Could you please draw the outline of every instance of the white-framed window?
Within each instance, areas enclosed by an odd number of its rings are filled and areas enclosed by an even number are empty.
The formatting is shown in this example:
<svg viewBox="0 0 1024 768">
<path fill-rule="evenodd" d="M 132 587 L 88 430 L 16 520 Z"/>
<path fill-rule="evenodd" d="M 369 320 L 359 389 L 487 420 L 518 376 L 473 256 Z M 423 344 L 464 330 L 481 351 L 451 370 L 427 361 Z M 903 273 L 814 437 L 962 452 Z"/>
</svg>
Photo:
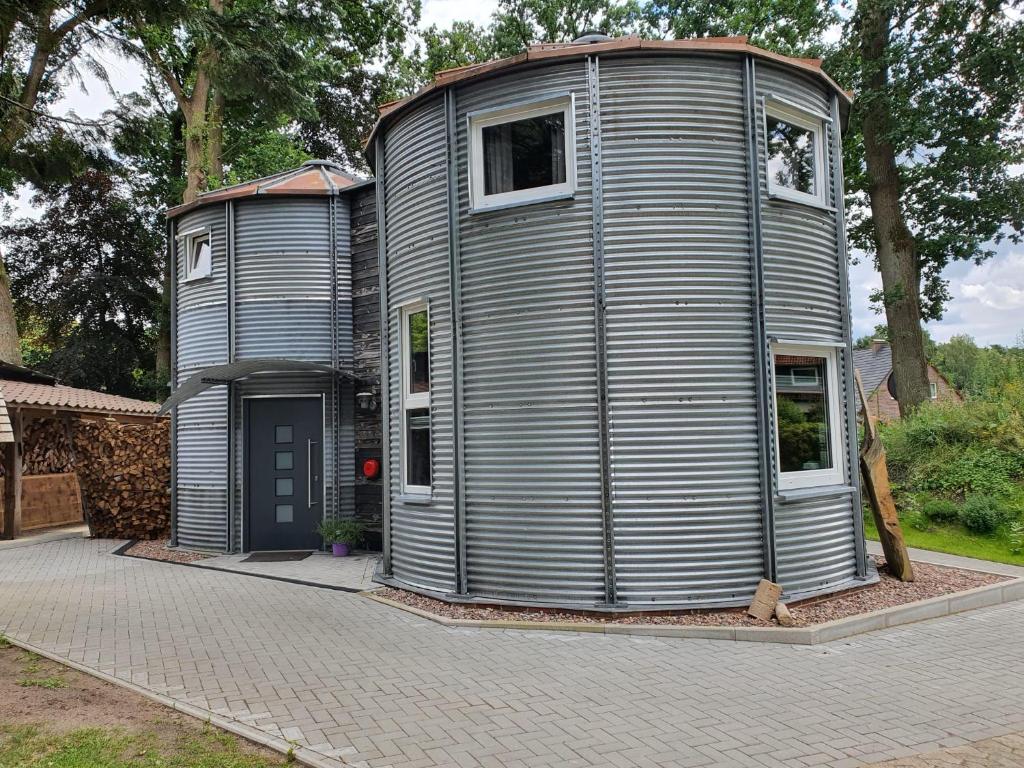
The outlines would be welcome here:
<svg viewBox="0 0 1024 768">
<path fill-rule="evenodd" d="M 400 328 L 401 382 L 401 462 L 402 492 L 415 495 L 427 495 L 431 494 L 432 460 L 430 410 L 430 371 L 429 310 L 426 301 L 418 301 L 401 307 L 399 313 Z"/>
<path fill-rule="evenodd" d="M 210 276 L 212 268 L 211 236 L 209 231 L 195 231 L 184 235 L 185 281 L 198 279 Z"/>
<path fill-rule="evenodd" d="M 778 486 L 780 490 L 818 486 L 837 485 L 843 483 L 842 423 L 840 410 L 836 351 L 830 348 L 775 343 L 772 348 L 772 355 L 775 409 L 775 425 Z"/>
<path fill-rule="evenodd" d="M 822 207 L 827 205 L 825 122 L 822 117 L 780 101 L 766 99 L 764 103 L 765 135 L 765 160 L 769 196 Z"/>
<path fill-rule="evenodd" d="M 472 210 L 477 211 L 569 197 L 575 193 L 576 180 L 574 95 L 566 95 L 505 108 L 471 113 L 468 117 L 469 151 L 469 183 Z"/>
<path fill-rule="evenodd" d="M 938 398 L 938 387 L 936 382 L 929 382 L 930 399 L 935 400 Z"/>
</svg>

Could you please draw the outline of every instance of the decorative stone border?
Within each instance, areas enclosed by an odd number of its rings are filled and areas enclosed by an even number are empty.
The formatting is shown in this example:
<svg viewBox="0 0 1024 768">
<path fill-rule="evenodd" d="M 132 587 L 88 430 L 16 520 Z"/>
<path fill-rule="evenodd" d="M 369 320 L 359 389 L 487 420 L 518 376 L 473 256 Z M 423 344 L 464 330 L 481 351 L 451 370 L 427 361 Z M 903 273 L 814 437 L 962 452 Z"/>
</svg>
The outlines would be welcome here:
<svg viewBox="0 0 1024 768">
<path fill-rule="evenodd" d="M 413 614 L 445 626 L 469 628 L 582 632 L 612 635 L 630 635 L 812 645 L 830 642 L 859 634 L 1024 599 L 1024 577 L 835 620 L 811 626 L 790 628 L 774 627 L 681 625 L 637 625 L 633 624 L 496 620 L 450 619 L 378 595 L 371 591 L 360 593 L 366 598 Z"/>
</svg>

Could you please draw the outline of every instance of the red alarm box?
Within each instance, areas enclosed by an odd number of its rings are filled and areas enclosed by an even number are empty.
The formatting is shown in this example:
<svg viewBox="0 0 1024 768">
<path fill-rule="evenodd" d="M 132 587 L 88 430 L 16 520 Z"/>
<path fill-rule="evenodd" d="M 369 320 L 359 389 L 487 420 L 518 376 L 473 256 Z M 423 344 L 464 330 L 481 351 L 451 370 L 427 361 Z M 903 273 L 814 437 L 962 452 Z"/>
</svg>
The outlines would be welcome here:
<svg viewBox="0 0 1024 768">
<path fill-rule="evenodd" d="M 379 476 L 381 467 L 379 460 L 372 458 L 363 461 L 362 469 L 364 477 L 368 479 L 375 479 Z"/>
</svg>

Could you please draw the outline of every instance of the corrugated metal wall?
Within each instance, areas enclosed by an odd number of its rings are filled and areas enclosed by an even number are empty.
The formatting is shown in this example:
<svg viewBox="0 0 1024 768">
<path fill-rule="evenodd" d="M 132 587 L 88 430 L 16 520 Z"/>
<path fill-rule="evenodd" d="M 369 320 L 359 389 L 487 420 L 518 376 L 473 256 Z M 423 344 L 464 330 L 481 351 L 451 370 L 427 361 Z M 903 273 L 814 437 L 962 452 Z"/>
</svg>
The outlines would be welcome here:
<svg viewBox="0 0 1024 768">
<path fill-rule="evenodd" d="M 619 600 L 629 603 L 734 601 L 750 594 L 763 574 L 750 265 L 742 63 L 738 58 L 673 58 L 601 60 L 601 87 L 609 390 L 616 575 Z"/>
<path fill-rule="evenodd" d="M 747 601 L 764 572 L 754 344 L 762 343 L 754 323 L 742 57 L 653 56 L 600 58 L 604 251 L 607 301 L 609 419 L 614 565 L 618 600 L 633 606 Z M 467 586 L 469 596 L 593 605 L 605 600 L 596 354 L 590 112 L 586 63 L 582 58 L 461 85 L 455 89 L 461 322 Z M 449 591 L 455 586 L 456 548 L 451 489 L 451 370 L 444 103 L 437 96 L 399 117 L 386 131 L 384 152 L 389 303 L 391 547 L 394 578 L 413 586 Z M 575 93 L 578 191 L 574 199 L 470 214 L 467 181 L 467 113 L 567 93 Z M 767 334 L 827 343 L 843 341 L 835 212 L 768 200 L 761 161 Z M 431 504 L 413 504 L 400 497 L 397 307 L 419 297 L 430 299 L 435 489 Z M 838 584 L 855 572 L 849 493 L 777 503 L 779 579 L 791 593 Z M 825 90 L 794 73 L 759 64 L 758 97 L 770 94 L 829 113 Z M 763 159 L 763 120 L 759 106 L 758 146 Z"/>
<path fill-rule="evenodd" d="M 216 387 L 178 406 L 174 426 L 176 437 L 175 447 L 177 536 L 179 545 L 187 548 L 224 549 L 226 545 L 228 451 L 226 390 Z M 177 384 L 181 383 L 201 368 L 227 361 L 227 303 L 225 205 L 212 205 L 183 215 L 177 220 L 177 235 L 181 235 L 204 228 L 210 232 L 212 257 L 210 278 L 185 283 L 185 238 L 179 237 L 176 248 L 177 316 L 176 352 Z"/>
<path fill-rule="evenodd" d="M 762 191 L 762 226 L 765 260 L 765 304 L 768 335 L 782 339 L 840 344 L 844 342 L 839 270 L 847 268 L 839 263 L 839 242 L 834 211 L 769 198 L 764 168 L 764 132 L 762 103 L 765 98 L 777 97 L 827 118 L 831 110 L 827 93 L 817 84 L 800 75 L 773 66 L 760 64 L 756 65 L 759 121 L 758 142 Z M 788 591 L 803 591 L 826 587 L 852 578 L 856 571 L 854 528 L 851 493 L 842 493 L 796 501 L 776 500 L 775 508 L 778 579 Z M 826 123 L 829 165 L 824 174 L 829 203 L 834 205 L 836 192 L 832 184 L 831 123 Z M 846 390 L 840 400 L 843 411 L 837 418 L 846 438 Z M 840 386 L 844 381 L 844 356 L 838 353 Z M 850 482 L 849 459 L 846 455 L 846 479 Z M 770 443 L 774 452 L 774 434 Z"/>
<path fill-rule="evenodd" d="M 439 590 L 455 589 L 455 541 L 453 496 L 452 381 L 451 324 L 448 283 L 447 160 L 444 104 L 436 97 L 411 112 L 386 135 L 384 151 L 385 215 L 389 311 L 386 326 L 388 331 L 390 406 L 390 529 L 393 575 L 410 585 Z M 429 302 L 432 464 L 433 494 L 429 502 L 411 501 L 401 495 L 398 314 L 400 305 L 423 299 Z"/>
<path fill-rule="evenodd" d="M 330 364 L 332 314 L 330 201 L 328 197 L 236 200 L 234 224 L 234 359 L 280 358 Z M 177 519 L 179 544 L 186 547 L 225 549 L 227 533 L 228 419 L 227 388 L 218 386 L 177 407 Z M 184 283 L 183 251 L 178 249 L 177 366 L 179 384 L 200 369 L 228 361 L 226 206 L 210 205 L 181 216 L 177 224 L 179 233 L 209 226 L 212 243 L 212 273 L 210 278 Z M 355 464 L 348 458 L 339 462 L 338 493 L 334 487 L 335 447 L 342 458 L 354 456 L 354 409 L 352 385 L 342 381 L 335 400 L 329 375 L 305 374 L 254 377 L 237 385 L 234 398 L 235 462 L 233 548 L 241 547 L 243 506 L 243 438 L 242 395 L 319 393 L 325 397 L 327 421 L 325 428 L 326 510 L 337 509 L 343 515 L 354 515 Z M 352 297 L 348 199 L 335 199 L 335 241 L 337 290 L 336 333 L 340 366 L 352 365 Z"/>
<path fill-rule="evenodd" d="M 595 603 L 604 600 L 604 578 L 595 343 L 589 108 L 585 62 L 574 62 L 498 79 L 458 90 L 457 108 L 463 327 L 466 542 L 469 594 L 524 600 L 536 599 Z M 468 213 L 466 113 L 504 105 L 507 101 L 570 92 L 575 93 L 578 189 L 575 200 L 517 207 L 502 211 Z"/>
</svg>

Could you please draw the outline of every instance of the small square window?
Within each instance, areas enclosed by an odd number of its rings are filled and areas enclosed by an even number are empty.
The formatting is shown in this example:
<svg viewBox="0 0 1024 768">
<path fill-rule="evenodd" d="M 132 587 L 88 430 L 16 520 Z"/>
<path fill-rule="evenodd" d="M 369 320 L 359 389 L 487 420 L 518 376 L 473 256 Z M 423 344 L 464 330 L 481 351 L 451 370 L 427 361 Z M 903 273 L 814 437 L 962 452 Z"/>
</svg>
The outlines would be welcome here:
<svg viewBox="0 0 1024 768">
<path fill-rule="evenodd" d="M 275 495 L 280 497 L 283 496 L 293 496 L 293 478 L 275 478 Z"/>
<path fill-rule="evenodd" d="M 930 382 L 929 384 L 930 394 L 930 398 L 934 400 L 938 398 L 938 387 L 936 382 Z"/>
<path fill-rule="evenodd" d="M 292 451 L 277 451 L 275 454 L 275 470 L 292 470 L 294 467 Z"/>
<path fill-rule="evenodd" d="M 826 154 L 824 144 L 825 131 L 822 118 L 787 105 L 769 101 L 765 105 L 765 169 L 770 196 L 821 206 L 825 205 L 825 179 L 824 170 Z"/>
<path fill-rule="evenodd" d="M 190 235 L 186 240 L 186 267 L 185 280 L 191 280 L 209 276 L 211 274 L 212 260 L 211 242 L 209 233 Z"/>
<path fill-rule="evenodd" d="M 575 192 L 574 100 L 571 95 L 510 108 L 477 113 L 470 116 L 470 183 L 472 207 L 477 210 L 569 197 Z"/>
<path fill-rule="evenodd" d="M 289 504 L 277 504 L 275 507 L 275 515 L 277 523 L 289 523 L 293 522 L 293 505 Z"/>
<path fill-rule="evenodd" d="M 293 430 L 292 425 L 277 425 L 275 428 L 275 443 L 282 444 L 293 443 Z"/>
</svg>

